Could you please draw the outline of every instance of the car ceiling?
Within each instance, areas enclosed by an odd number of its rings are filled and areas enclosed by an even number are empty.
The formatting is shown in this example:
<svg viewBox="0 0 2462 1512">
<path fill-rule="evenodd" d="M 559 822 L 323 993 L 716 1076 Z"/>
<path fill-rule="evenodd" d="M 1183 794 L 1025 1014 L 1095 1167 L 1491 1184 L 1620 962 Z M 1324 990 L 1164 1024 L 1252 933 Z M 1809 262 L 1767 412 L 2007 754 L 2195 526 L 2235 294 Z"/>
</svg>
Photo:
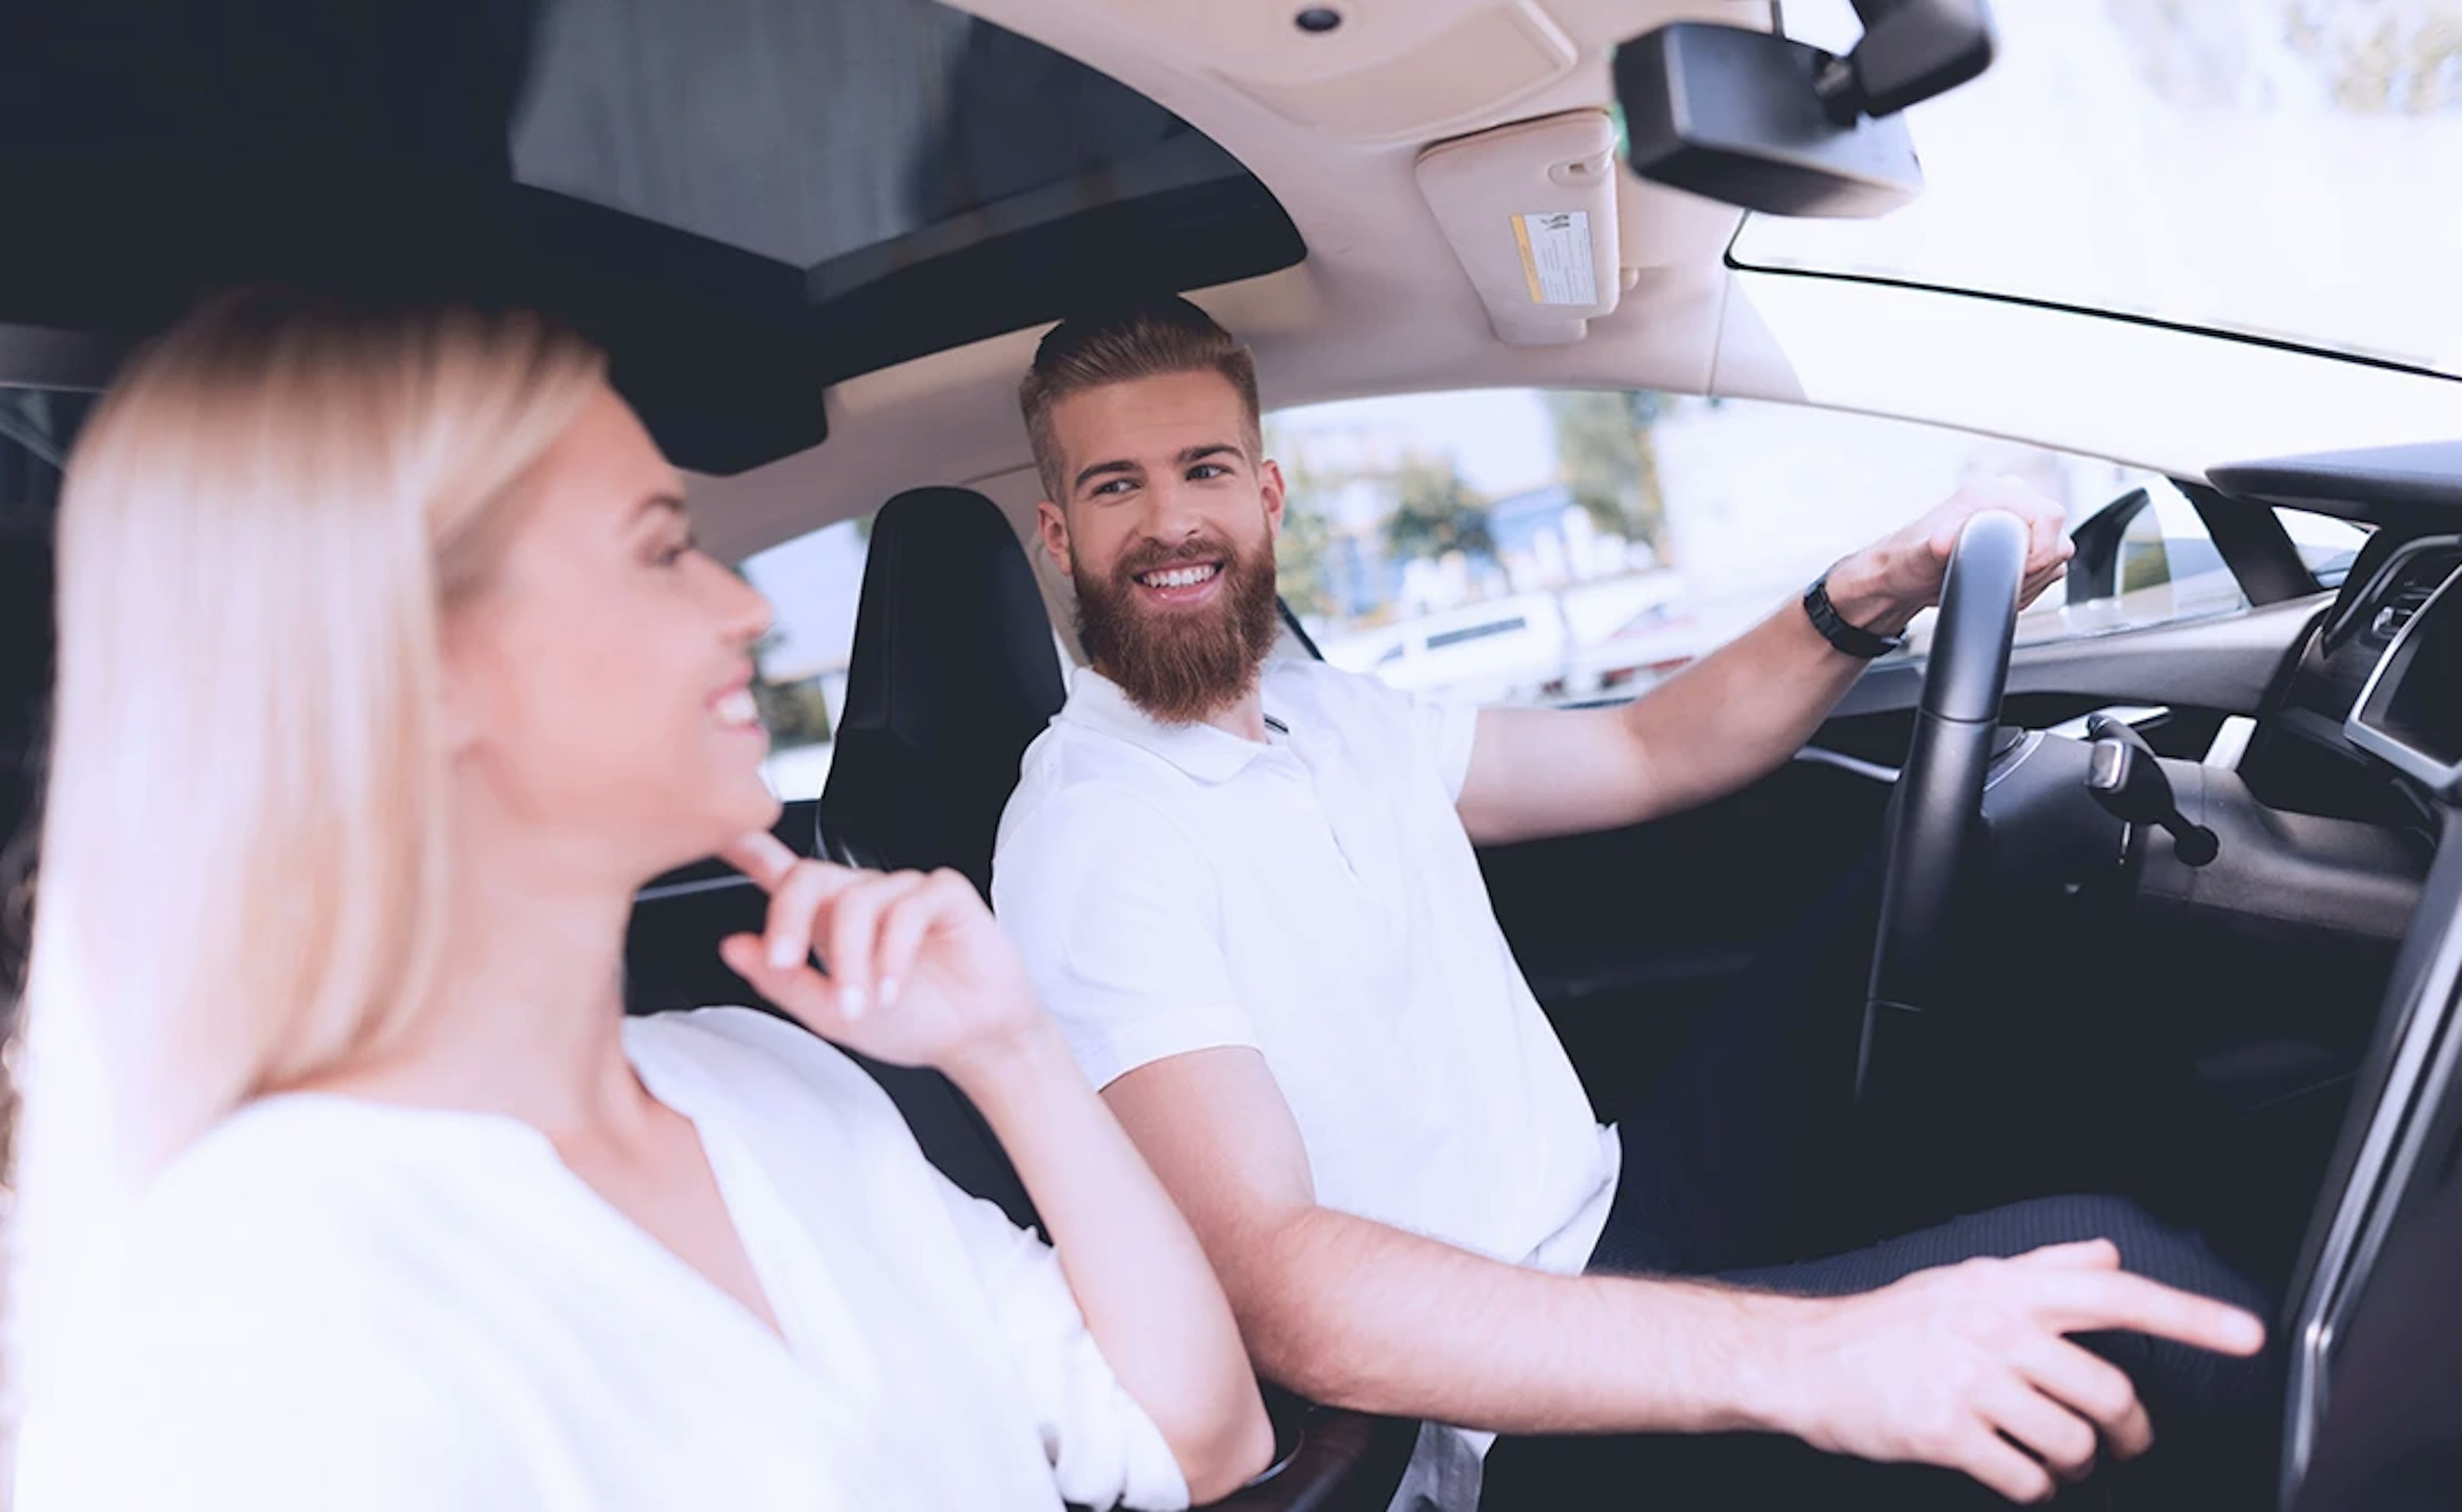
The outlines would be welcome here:
<svg viewBox="0 0 2462 1512">
<path fill-rule="evenodd" d="M 2192 474 L 2232 456 L 2451 434 L 2451 387 L 2354 368 L 2315 381 L 2214 381 L 2281 354 L 1980 301 L 1837 284 L 1788 290 L 1724 263 L 1741 212 L 1611 170 L 1621 299 L 1565 345 L 1508 343 L 1422 185 L 1430 148 L 1507 139 L 1506 128 L 1609 107 L 1611 50 L 1624 39 L 1677 18 L 1770 28 L 1779 9 L 1767 0 L 1343 0 L 1339 29 L 1316 35 L 1295 26 L 1296 3 L 1222 5 L 1214 0 L 955 0 L 960 8 L 1120 80 L 1195 127 L 1263 182 L 1305 244 L 1306 257 L 1279 271 L 1193 292 L 1256 351 L 1267 408 L 1367 395 L 1525 385 L 1626 387 L 1764 398 L 1909 415 Z M 627 244 L 639 256 L 616 277 L 589 259 L 594 235 L 632 233 L 566 200 L 555 211 L 568 255 L 552 292 L 594 316 L 679 458 L 714 457 L 694 479 L 695 513 L 712 549 L 738 557 L 930 483 L 979 486 L 1024 526 L 1037 492 L 1013 397 L 1043 325 L 975 340 L 865 329 L 829 352 L 776 337 L 759 302 L 788 265 L 695 237 Z M 75 386 L 100 380 L 119 346 L 1 315 L 0 381 Z M 2078 348 L 2064 369 L 2029 361 L 2032 384 L 1979 381 L 1976 366 L 1993 353 L 2063 351 Z M 718 0 L 712 26 L 790 14 L 795 0 Z M 264 201 L 204 195 L 198 218 L 244 225 L 290 185 Z M 1501 189 L 1466 205 L 1473 224 L 1530 208 Z M 243 0 L 293 25 L 321 0 Z M 471 0 L 464 19 L 522 10 L 531 0 Z M 165 318 L 184 294 L 176 279 L 147 295 Z M 2202 412 L 2150 424 L 2200 392 L 2215 396 Z M 591 0 L 621 24 L 647 0 Z M 688 270 L 689 298 L 656 284 L 659 270 Z M 0 240 L 0 292 L 25 245 Z M 185 228 L 160 216 L 147 246 L 168 244 Z M 1808 317 L 1844 339 L 1799 341 Z M 627 363 L 626 340 L 644 341 L 651 360 Z M 1922 373 L 1967 375 L 1907 392 Z M 1131 256 L 1155 245 L 1134 236 L 1116 239 Z"/>
<path fill-rule="evenodd" d="M 1578 343 L 1544 348 L 1503 344 L 1413 175 L 1423 148 L 1505 123 L 1609 105 L 1609 54 L 1619 40 L 1678 16 L 1770 26 L 1766 0 L 1346 0 L 1337 31 L 1314 35 L 1292 24 L 1297 6 L 1224 6 L 1202 0 L 964 0 L 961 8 L 1112 76 L 1188 121 L 1241 161 L 1279 199 L 1307 246 L 1306 260 L 1278 273 L 1202 291 L 1199 298 L 1255 347 L 1269 406 L 1369 393 L 1535 383 L 1616 383 L 1703 393 L 1713 384 L 1729 279 L 1719 260 L 1739 212 L 1633 180 L 1619 167 L 1615 201 L 1627 293 Z M 559 294 L 615 332 L 619 379 L 629 339 L 648 340 L 655 361 L 630 364 L 683 420 L 662 425 L 702 454 L 761 461 L 762 440 L 730 434 L 740 415 L 771 436 L 791 435 L 796 407 L 826 411 L 828 440 L 779 462 L 697 482 L 697 510 L 714 548 L 740 555 L 827 521 L 866 512 L 901 488 L 923 483 L 976 483 L 1019 469 L 1027 456 L 1012 396 L 1039 327 L 961 346 L 844 380 L 782 341 L 765 340 L 754 301 L 785 267 L 683 237 L 645 248 L 642 264 L 689 262 L 696 286 L 743 289 L 745 298 L 655 301 L 660 292 L 569 260 L 554 266 Z M 280 178 L 234 186 L 171 171 L 120 197 L 175 204 L 97 241 L 21 239 L 11 256 L 19 289 L 45 282 L 69 293 L 0 329 L 0 382 L 94 382 L 114 349 L 62 334 L 117 324 L 119 339 L 176 312 L 221 257 L 254 273 L 273 248 L 387 213 L 382 191 Z M 177 108 L 149 122 L 142 97 L 68 121 L 14 121 L 11 166 L 25 204 L 68 203 L 90 166 L 127 140 L 161 140 Z M 270 4 L 221 11 L 262 29 L 259 36 L 200 35 L 183 46 L 235 49 L 226 97 L 257 92 L 248 59 L 308 33 L 321 43 L 344 30 L 306 7 Z M 384 113 L 378 152 L 496 153 L 432 97 Z M 491 99 L 506 86 L 478 49 L 456 90 Z M 568 243 L 611 231 L 568 201 L 555 211 Z M 190 268 L 154 252 L 184 235 L 215 245 Z M 240 131 L 197 151 L 243 160 L 266 147 Z M 753 359 L 713 381 L 709 356 L 740 349 Z M 298 220 L 310 188 L 332 205 L 325 222 Z M 154 40 L 194 24 L 164 9 Z M 279 216 L 282 231 L 248 242 L 247 227 Z M 475 6 L 457 19 L 484 28 L 488 9 Z M 39 15 L 14 21 L 45 39 Z"/>
</svg>

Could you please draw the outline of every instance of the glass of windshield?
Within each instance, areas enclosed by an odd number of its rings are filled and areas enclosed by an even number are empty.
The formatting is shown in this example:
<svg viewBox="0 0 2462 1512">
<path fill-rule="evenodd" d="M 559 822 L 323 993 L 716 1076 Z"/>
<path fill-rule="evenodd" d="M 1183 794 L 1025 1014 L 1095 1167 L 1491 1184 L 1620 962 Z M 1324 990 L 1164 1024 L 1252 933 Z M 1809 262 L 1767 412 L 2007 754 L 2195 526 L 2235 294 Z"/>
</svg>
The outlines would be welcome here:
<svg viewBox="0 0 2462 1512">
<path fill-rule="evenodd" d="M 2462 257 L 2462 0 L 1993 0 L 2000 54 L 1984 76 L 1907 113 L 1928 184 L 1914 204 L 1878 220 L 1830 222 L 1750 216 L 1732 248 L 1736 262 L 1755 269 L 1858 276 L 2071 306 L 2462 375 L 2462 301 L 2448 293 Z M 1860 34 L 1847 0 L 1785 0 L 1786 32 L 1837 51 Z"/>
</svg>

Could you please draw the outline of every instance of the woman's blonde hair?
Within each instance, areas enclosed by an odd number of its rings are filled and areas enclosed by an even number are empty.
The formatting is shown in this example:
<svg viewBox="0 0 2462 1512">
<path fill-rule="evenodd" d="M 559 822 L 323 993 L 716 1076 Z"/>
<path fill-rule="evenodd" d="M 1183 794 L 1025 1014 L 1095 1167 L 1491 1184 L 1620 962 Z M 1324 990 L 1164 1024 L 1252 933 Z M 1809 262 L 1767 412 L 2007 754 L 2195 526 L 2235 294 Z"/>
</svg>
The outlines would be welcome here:
<svg viewBox="0 0 2462 1512">
<path fill-rule="evenodd" d="M 11 1385 L 40 1392 L 46 1330 L 90 1242 L 137 1185 L 208 1124 L 248 1099 L 378 1049 L 401 1034 L 431 976 L 447 896 L 448 771 L 440 714 L 442 615 L 482 586 L 518 514 L 519 480 L 572 421 L 604 378 L 600 353 L 540 317 L 445 309 L 376 311 L 264 292 L 227 298 L 195 314 L 131 361 L 71 455 L 58 524 L 58 674 L 25 1011 Z"/>
</svg>

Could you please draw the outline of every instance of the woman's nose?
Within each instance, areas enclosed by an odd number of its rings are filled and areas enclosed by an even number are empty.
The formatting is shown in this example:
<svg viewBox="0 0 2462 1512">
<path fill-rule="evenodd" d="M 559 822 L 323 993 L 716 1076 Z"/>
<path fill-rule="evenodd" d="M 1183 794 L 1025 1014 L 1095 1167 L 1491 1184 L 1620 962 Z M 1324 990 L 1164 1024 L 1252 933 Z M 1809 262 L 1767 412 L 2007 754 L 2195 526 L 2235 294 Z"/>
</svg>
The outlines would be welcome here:
<svg viewBox="0 0 2462 1512">
<path fill-rule="evenodd" d="M 750 645 L 767 634 L 774 622 L 774 611 L 767 597 L 745 578 L 730 571 L 724 572 L 726 596 L 723 606 L 725 635 L 729 640 Z"/>
</svg>

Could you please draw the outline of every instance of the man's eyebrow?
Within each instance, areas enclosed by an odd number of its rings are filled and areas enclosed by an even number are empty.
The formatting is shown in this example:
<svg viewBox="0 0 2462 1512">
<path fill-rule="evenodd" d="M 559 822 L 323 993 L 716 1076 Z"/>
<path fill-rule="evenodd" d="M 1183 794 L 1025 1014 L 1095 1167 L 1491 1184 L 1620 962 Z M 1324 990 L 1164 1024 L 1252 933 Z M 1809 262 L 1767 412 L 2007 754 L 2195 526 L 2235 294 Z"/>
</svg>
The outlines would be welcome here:
<svg viewBox="0 0 2462 1512">
<path fill-rule="evenodd" d="M 1135 475 L 1143 470 L 1137 463 L 1127 459 L 1116 459 L 1091 464 L 1077 474 L 1072 484 L 1072 488 L 1081 488 L 1091 480 L 1101 476 L 1115 474 Z"/>
<path fill-rule="evenodd" d="M 1177 453 L 1176 460 L 1180 466 L 1187 466 L 1218 455 L 1230 454 L 1244 462 L 1246 458 L 1245 448 L 1232 443 L 1218 442 L 1188 446 Z"/>
</svg>

